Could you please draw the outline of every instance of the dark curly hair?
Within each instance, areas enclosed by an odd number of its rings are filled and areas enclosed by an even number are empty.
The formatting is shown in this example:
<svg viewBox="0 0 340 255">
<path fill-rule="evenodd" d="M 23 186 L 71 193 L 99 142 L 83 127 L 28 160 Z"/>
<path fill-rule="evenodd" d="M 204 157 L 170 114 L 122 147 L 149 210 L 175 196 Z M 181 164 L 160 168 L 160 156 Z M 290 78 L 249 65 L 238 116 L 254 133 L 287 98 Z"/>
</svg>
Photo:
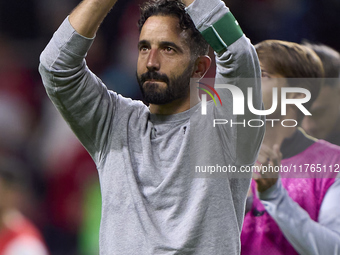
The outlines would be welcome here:
<svg viewBox="0 0 340 255">
<path fill-rule="evenodd" d="M 139 32 L 141 32 L 143 26 L 146 21 L 149 17 L 158 15 L 163 16 L 173 16 L 178 18 L 181 29 L 188 31 L 189 35 L 189 41 L 188 41 L 191 51 L 192 56 L 196 56 L 207 55 L 209 51 L 209 46 L 201 34 L 196 28 L 190 16 L 185 12 L 185 5 L 181 1 L 177 0 L 152 0 L 143 4 L 140 9 L 140 18 L 138 22 Z"/>
</svg>

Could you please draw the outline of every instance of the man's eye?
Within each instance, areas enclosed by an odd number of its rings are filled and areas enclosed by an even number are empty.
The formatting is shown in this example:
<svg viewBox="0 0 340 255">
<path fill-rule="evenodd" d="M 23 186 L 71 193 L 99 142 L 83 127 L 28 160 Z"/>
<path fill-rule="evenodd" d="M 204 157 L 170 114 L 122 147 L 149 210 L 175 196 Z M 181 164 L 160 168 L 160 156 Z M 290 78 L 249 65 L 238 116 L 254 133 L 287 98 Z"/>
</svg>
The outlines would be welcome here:
<svg viewBox="0 0 340 255">
<path fill-rule="evenodd" d="M 174 49 L 170 47 L 166 47 L 165 50 L 167 52 L 174 52 Z"/>
<path fill-rule="evenodd" d="M 146 46 L 141 46 L 140 48 L 140 52 L 141 50 L 143 52 L 144 50 L 144 52 L 148 50 L 148 47 Z"/>
</svg>

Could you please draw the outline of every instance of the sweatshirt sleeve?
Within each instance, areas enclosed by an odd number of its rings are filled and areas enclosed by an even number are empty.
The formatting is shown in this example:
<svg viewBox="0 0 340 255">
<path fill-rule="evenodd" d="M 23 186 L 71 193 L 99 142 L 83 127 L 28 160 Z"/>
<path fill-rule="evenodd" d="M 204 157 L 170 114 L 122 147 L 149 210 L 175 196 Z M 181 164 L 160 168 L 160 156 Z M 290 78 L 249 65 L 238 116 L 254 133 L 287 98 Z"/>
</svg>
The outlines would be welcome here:
<svg viewBox="0 0 340 255">
<path fill-rule="evenodd" d="M 110 120 L 113 118 L 119 96 L 115 93 L 107 90 L 102 81 L 89 70 L 84 59 L 93 41 L 93 38 L 86 38 L 78 34 L 73 28 L 69 22 L 68 18 L 66 18 L 54 35 L 40 56 L 39 72 L 48 95 L 56 107 L 93 158 L 97 164 L 102 150 L 106 143 L 111 124 Z"/>
<path fill-rule="evenodd" d="M 307 212 L 301 208 L 298 204 L 291 199 L 281 183 L 280 178 L 275 185 L 263 193 L 259 193 L 259 197 L 264 206 L 267 211 L 279 226 L 281 230 L 287 239 L 299 254 L 304 255 L 333 254 L 340 254 L 340 203 L 336 202 L 340 195 L 340 179 L 337 179 L 328 190 L 322 203 L 318 220 L 318 222 L 313 221 Z"/>
<path fill-rule="evenodd" d="M 252 89 L 252 104 L 255 109 L 259 110 L 263 109 L 261 87 L 261 77 L 259 61 L 255 49 L 248 38 L 244 35 L 237 21 L 222 1 L 218 0 L 195 0 L 186 10 L 194 22 L 196 27 L 214 50 L 216 59 L 216 67 L 215 88 L 222 100 L 223 106 L 215 108 L 215 119 L 221 119 L 229 123 L 217 126 L 222 130 L 221 134 L 228 137 L 222 140 L 231 141 L 227 149 L 234 160 L 235 165 L 253 165 L 256 160 L 263 137 L 265 128 L 265 120 L 264 116 L 256 115 L 250 112 L 247 106 L 247 99 L 248 91 Z M 241 114 L 234 114 L 233 110 L 240 110 L 239 105 L 235 105 L 236 99 L 243 98 L 242 106 L 244 110 Z M 234 92 L 224 86 L 229 85 L 234 86 Z"/>
</svg>

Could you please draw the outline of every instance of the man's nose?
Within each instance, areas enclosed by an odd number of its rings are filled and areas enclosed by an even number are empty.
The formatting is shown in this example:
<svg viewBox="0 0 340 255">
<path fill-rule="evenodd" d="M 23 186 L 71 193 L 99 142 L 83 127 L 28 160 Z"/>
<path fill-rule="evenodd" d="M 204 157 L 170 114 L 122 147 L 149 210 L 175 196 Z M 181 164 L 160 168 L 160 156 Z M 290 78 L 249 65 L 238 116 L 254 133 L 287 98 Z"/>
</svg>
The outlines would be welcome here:
<svg viewBox="0 0 340 255">
<path fill-rule="evenodd" d="M 150 71 L 158 71 L 160 68 L 160 62 L 158 52 L 156 49 L 151 49 L 148 57 L 147 64 L 147 69 Z"/>
</svg>

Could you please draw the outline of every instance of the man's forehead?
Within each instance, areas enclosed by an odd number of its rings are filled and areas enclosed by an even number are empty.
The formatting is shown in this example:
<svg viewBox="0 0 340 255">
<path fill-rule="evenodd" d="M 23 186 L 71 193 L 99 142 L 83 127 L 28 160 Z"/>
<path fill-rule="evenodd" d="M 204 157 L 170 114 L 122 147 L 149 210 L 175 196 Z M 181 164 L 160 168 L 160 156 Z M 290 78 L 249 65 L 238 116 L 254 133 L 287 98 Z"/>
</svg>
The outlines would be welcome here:
<svg viewBox="0 0 340 255">
<path fill-rule="evenodd" d="M 183 30 L 180 26 L 178 17 L 177 17 L 170 15 L 155 15 L 157 16 L 152 16 L 147 19 L 144 24 L 141 31 L 140 36 L 140 40 L 148 40 L 147 36 L 148 37 L 171 37 L 186 40 L 188 36 L 187 31 Z"/>
</svg>

